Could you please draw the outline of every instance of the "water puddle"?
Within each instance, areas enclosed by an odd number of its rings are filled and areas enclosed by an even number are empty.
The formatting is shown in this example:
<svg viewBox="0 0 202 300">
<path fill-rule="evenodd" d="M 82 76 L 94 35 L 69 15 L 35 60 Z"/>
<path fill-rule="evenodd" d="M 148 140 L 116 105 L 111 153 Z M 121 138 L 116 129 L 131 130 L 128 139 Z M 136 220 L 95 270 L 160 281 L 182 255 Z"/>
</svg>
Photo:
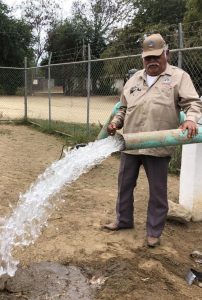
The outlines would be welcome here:
<svg viewBox="0 0 202 300">
<path fill-rule="evenodd" d="M 6 279 L 3 284 L 1 282 L 1 295 L 10 300 L 15 298 L 17 299 L 42 300 L 81 300 L 89 300 L 93 299 L 93 295 L 95 290 L 91 284 L 89 280 L 82 271 L 81 269 L 75 266 L 65 266 L 55 262 L 42 262 L 31 265 L 29 268 L 24 268 L 19 267 L 14 277 L 10 277 Z M 4 280 L 2 278 L 0 281 Z"/>
<path fill-rule="evenodd" d="M 20 195 L 18 205 L 13 211 L 12 215 L 1 222 L 0 241 L 0 275 L 7 274 L 13 277 L 17 269 L 18 261 L 12 257 L 12 250 L 17 246 L 27 246 L 35 241 L 41 233 L 42 228 L 47 225 L 47 221 L 53 211 L 57 206 L 57 202 L 61 199 L 55 199 L 55 195 L 59 192 L 64 185 L 69 185 L 83 174 L 87 172 L 94 166 L 99 164 L 113 153 L 122 149 L 123 147 L 122 141 L 115 137 L 109 137 L 106 139 L 100 140 L 90 143 L 86 146 L 78 149 L 74 149 L 68 152 L 65 152 L 65 156 L 60 160 L 55 162 L 42 173 L 25 193 Z"/>
</svg>

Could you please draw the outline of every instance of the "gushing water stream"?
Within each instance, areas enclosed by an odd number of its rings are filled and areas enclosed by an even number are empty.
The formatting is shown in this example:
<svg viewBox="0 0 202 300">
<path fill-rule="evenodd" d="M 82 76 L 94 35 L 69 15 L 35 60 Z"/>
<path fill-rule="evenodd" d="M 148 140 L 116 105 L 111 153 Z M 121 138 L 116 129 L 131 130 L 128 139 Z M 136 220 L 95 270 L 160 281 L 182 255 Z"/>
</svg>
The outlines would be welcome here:
<svg viewBox="0 0 202 300">
<path fill-rule="evenodd" d="M 42 228 L 47 224 L 47 219 L 53 211 L 57 204 L 53 197 L 65 185 L 69 185 L 74 181 L 82 174 L 87 172 L 94 166 L 100 163 L 114 152 L 121 150 L 123 147 L 123 143 L 118 138 L 112 137 L 108 137 L 107 139 L 99 140 L 78 149 L 75 148 L 68 152 L 64 152 L 65 156 L 60 160 L 55 162 L 49 167 L 37 178 L 36 182 L 31 185 L 27 192 L 20 195 L 18 205 L 10 217 L 6 217 L 1 225 L 0 240 L 0 275 L 7 274 L 10 276 L 14 276 L 19 262 L 12 257 L 12 250 L 17 246 L 27 246 L 35 241 L 41 233 Z"/>
</svg>

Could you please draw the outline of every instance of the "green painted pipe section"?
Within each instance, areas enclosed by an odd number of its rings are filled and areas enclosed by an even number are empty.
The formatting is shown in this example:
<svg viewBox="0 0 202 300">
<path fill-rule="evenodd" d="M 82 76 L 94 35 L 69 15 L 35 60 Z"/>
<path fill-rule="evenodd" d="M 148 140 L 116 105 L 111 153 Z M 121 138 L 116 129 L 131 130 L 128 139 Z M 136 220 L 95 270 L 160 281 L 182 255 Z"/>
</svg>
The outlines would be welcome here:
<svg viewBox="0 0 202 300">
<path fill-rule="evenodd" d="M 97 138 L 98 140 L 101 139 L 107 138 L 109 135 L 107 131 L 107 128 L 109 124 L 113 118 L 114 116 L 118 111 L 120 107 L 121 103 L 120 101 L 118 102 L 117 102 L 113 108 L 113 109 L 109 117 L 106 122 L 103 126 Z M 181 111 L 180 114 L 180 124 L 184 122 L 186 117 L 184 113 L 184 112 Z"/>
<path fill-rule="evenodd" d="M 111 113 L 111 114 L 104 125 L 103 126 L 97 138 L 98 140 L 101 139 L 107 138 L 109 135 L 107 131 L 107 128 L 109 124 L 113 118 L 114 116 L 118 111 L 120 107 L 120 103 L 121 105 L 120 100 L 114 107 Z"/>
<path fill-rule="evenodd" d="M 180 111 L 180 124 L 184 122 L 186 120 L 186 116 L 184 112 L 182 111 Z"/>
<path fill-rule="evenodd" d="M 187 130 L 183 132 L 181 129 L 176 129 L 159 131 L 147 132 L 131 133 L 122 135 L 125 143 L 125 150 L 143 149 L 150 148 L 155 148 L 169 146 L 173 146 L 185 144 L 200 143 L 202 143 L 202 127 L 198 127 L 198 134 L 192 138 L 187 138 Z"/>
</svg>

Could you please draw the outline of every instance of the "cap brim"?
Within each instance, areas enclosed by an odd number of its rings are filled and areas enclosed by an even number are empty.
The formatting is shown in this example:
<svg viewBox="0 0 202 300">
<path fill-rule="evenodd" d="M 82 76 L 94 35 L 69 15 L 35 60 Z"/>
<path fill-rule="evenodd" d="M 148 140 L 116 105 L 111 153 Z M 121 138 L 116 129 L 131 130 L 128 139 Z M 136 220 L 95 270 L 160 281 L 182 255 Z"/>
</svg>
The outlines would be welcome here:
<svg viewBox="0 0 202 300">
<path fill-rule="evenodd" d="M 147 51 L 142 53 L 142 58 L 144 58 L 150 56 L 159 56 L 163 53 L 164 49 L 159 49 L 157 50 Z"/>
</svg>

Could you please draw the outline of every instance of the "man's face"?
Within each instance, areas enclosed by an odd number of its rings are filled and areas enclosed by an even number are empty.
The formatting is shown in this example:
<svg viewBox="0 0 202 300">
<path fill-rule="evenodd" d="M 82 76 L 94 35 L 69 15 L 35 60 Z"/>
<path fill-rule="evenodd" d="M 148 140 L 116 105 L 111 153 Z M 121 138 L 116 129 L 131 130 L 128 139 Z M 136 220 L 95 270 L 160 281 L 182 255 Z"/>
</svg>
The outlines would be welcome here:
<svg viewBox="0 0 202 300">
<path fill-rule="evenodd" d="M 167 63 L 168 57 L 167 53 L 164 50 L 163 53 L 159 56 L 148 56 L 144 58 L 143 59 L 144 68 L 145 68 L 147 74 L 151 76 L 156 76 L 160 75 L 163 71 L 165 71 Z"/>
</svg>

